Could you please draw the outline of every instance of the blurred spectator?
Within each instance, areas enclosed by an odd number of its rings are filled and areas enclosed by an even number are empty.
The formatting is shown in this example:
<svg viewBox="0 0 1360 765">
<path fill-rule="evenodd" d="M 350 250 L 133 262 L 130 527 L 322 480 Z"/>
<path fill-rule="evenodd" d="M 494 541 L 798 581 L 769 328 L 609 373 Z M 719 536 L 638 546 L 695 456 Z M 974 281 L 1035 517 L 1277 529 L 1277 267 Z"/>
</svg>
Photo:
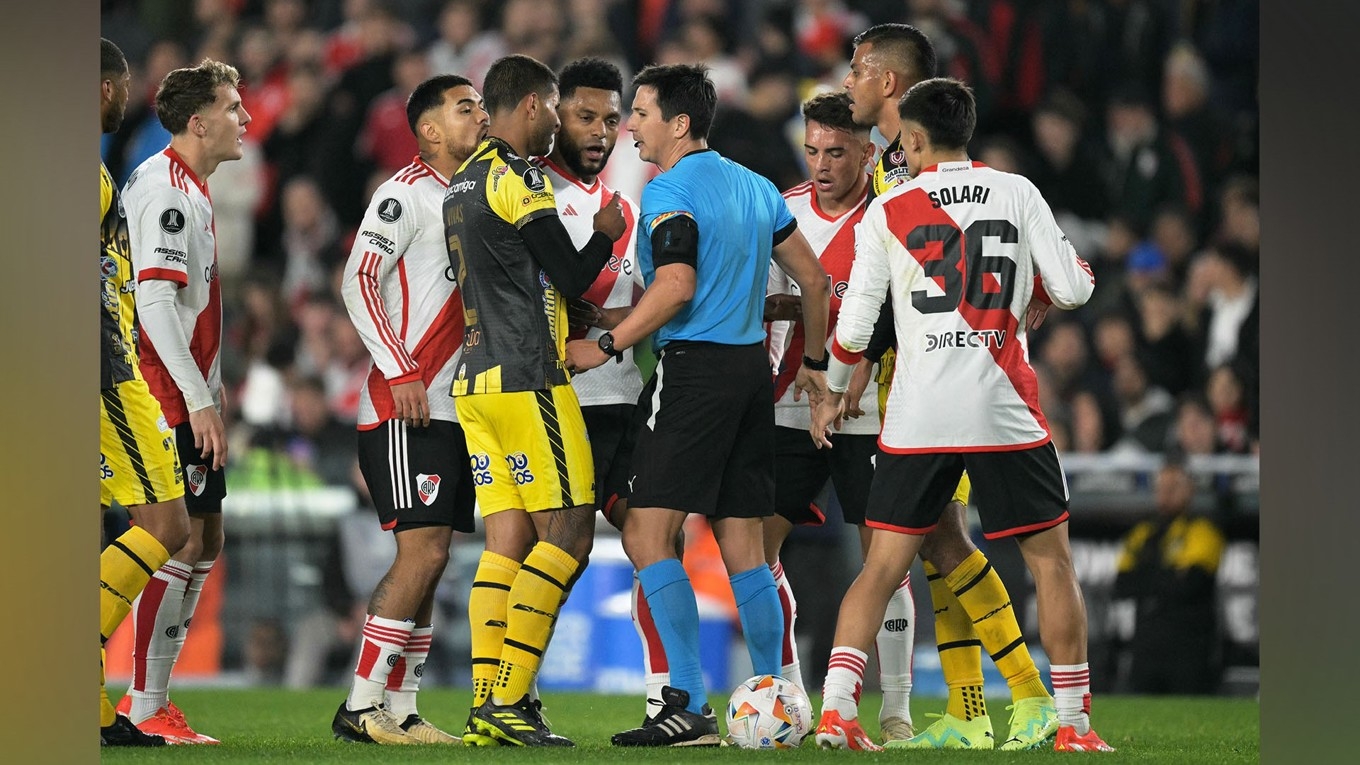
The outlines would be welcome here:
<svg viewBox="0 0 1360 765">
<path fill-rule="evenodd" d="M 315 476 L 328 485 L 344 485 L 348 480 L 356 449 L 356 438 L 353 426 L 341 422 L 331 414 L 325 383 L 319 377 L 303 376 L 288 383 L 289 425 L 281 427 L 263 428 L 257 431 L 254 442 L 288 458 L 295 469 Z"/>
<path fill-rule="evenodd" d="M 1136 348 L 1136 333 L 1130 317 L 1121 312 L 1111 312 L 1097 318 L 1092 331 L 1092 342 L 1096 361 L 1104 372 L 1113 375 L 1116 366 L 1122 359 L 1134 355 Z"/>
<path fill-rule="evenodd" d="M 246 683 L 251 686 L 270 685 L 278 685 L 283 681 L 286 652 L 287 638 L 279 620 L 271 618 L 260 618 L 253 621 L 248 631 L 243 652 L 244 671 Z"/>
<path fill-rule="evenodd" d="M 329 410 L 339 419 L 352 427 L 356 421 L 363 382 L 372 370 L 370 355 L 357 330 L 344 312 L 340 311 L 331 322 L 331 345 L 333 354 L 323 376 Z"/>
<path fill-rule="evenodd" d="M 404 46 L 410 31 L 401 24 L 386 6 L 373 0 L 346 0 L 347 23 L 331 34 L 327 62 L 332 72 L 339 71 L 339 77 L 329 94 L 320 149 L 325 160 L 314 169 L 318 181 L 326 190 L 332 208 L 344 224 L 358 226 L 367 200 L 362 197 L 364 185 L 373 166 L 355 149 L 369 103 L 393 87 L 392 69 L 397 54 Z"/>
<path fill-rule="evenodd" d="M 1171 271 L 1165 254 L 1155 242 L 1146 240 L 1137 244 L 1126 256 L 1126 273 L 1123 287 L 1131 297 L 1152 286 L 1171 284 Z"/>
<path fill-rule="evenodd" d="M 1174 415 L 1174 399 L 1162 388 L 1150 385 L 1142 365 L 1133 354 L 1122 357 L 1115 362 L 1112 383 L 1122 432 L 1112 449 L 1142 453 L 1156 453 L 1163 449 Z"/>
<path fill-rule="evenodd" d="M 1149 239 L 1163 254 L 1170 270 L 1171 284 L 1180 284 L 1184 282 L 1192 255 L 1198 249 L 1199 243 L 1196 220 L 1185 208 L 1177 204 L 1169 203 L 1158 209 L 1153 219 L 1149 233 Z"/>
<path fill-rule="evenodd" d="M 1184 141 L 1177 136 L 1166 134 L 1159 126 L 1155 112 L 1146 92 L 1134 86 L 1123 86 L 1116 91 L 1107 104 L 1106 169 L 1107 184 L 1116 210 L 1132 219 L 1139 228 L 1146 228 L 1154 211 L 1167 202 L 1181 203 L 1195 215 L 1203 209 L 1204 196 L 1202 183 L 1193 155 Z"/>
<path fill-rule="evenodd" d="M 1182 139 L 1193 153 L 1206 189 L 1211 192 L 1218 187 L 1234 164 L 1235 137 L 1232 124 L 1210 99 L 1211 80 L 1205 62 L 1193 45 L 1184 41 L 1175 45 L 1167 55 L 1161 87 L 1163 111 L 1167 132 Z"/>
<path fill-rule="evenodd" d="M 1106 426 L 1107 418 L 1104 410 L 1095 394 L 1088 391 L 1079 391 L 1072 399 L 1070 403 L 1071 435 L 1071 448 L 1073 452 L 1090 454 L 1102 452 L 1109 446 L 1111 439 L 1106 435 L 1109 430 Z"/>
<path fill-rule="evenodd" d="M 788 135 L 790 122 L 798 113 L 799 104 L 793 75 L 785 70 L 771 66 L 761 66 L 751 76 L 749 97 L 746 107 L 724 103 L 720 98 L 709 136 L 709 145 L 724 156 L 767 178 L 780 190 L 791 188 L 806 179 L 799 156 L 794 153 Z"/>
<path fill-rule="evenodd" d="M 1225 546 L 1224 535 L 1211 520 L 1189 514 L 1196 486 L 1182 465 L 1171 459 L 1156 476 L 1156 516 L 1135 526 L 1124 538 L 1113 592 L 1114 598 L 1132 598 L 1136 606 L 1135 631 L 1132 641 L 1131 690 L 1138 694 L 1208 694 L 1216 690 L 1219 678 L 1216 579 Z"/>
<path fill-rule="evenodd" d="M 657 64 L 702 63 L 709 68 L 709 77 L 716 88 L 719 108 L 742 108 L 746 106 L 748 85 L 746 73 L 736 58 L 729 53 L 729 29 L 724 29 L 718 18 L 701 15 L 687 20 L 675 33 L 664 39 L 658 50 Z"/>
<path fill-rule="evenodd" d="M 1253 257 L 1243 246 L 1225 241 L 1206 250 L 1198 257 L 1195 267 L 1196 276 L 1207 290 L 1204 314 L 1201 322 L 1204 367 L 1211 369 L 1235 361 L 1240 353 L 1249 367 L 1256 367 L 1259 338 L 1259 298 L 1256 279 L 1253 275 Z"/>
<path fill-rule="evenodd" d="M 427 55 L 422 51 L 413 49 L 399 53 L 393 66 L 394 87 L 375 98 L 369 107 L 358 141 L 358 150 L 371 164 L 375 173 L 388 176 L 411 163 L 418 150 L 415 138 L 408 123 L 406 103 L 412 91 L 430 75 Z"/>
<path fill-rule="evenodd" d="M 1175 422 L 1168 440 L 1166 450 L 1179 452 L 1188 456 L 1217 454 L 1221 451 L 1217 436 L 1217 425 L 1210 406 L 1202 393 L 1193 391 L 1182 396 L 1177 405 Z"/>
<path fill-rule="evenodd" d="M 278 42 L 271 31 L 264 27 L 252 25 L 244 29 L 237 45 L 235 58 L 244 84 L 242 97 L 252 117 L 247 136 L 251 140 L 259 144 L 268 138 L 288 104 L 289 94 L 287 62 L 282 57 Z"/>
<path fill-rule="evenodd" d="M 1239 175 L 1226 180 L 1219 196 L 1219 209 L 1220 223 L 1217 235 L 1219 239 L 1240 245 L 1253 255 L 1259 252 L 1260 243 L 1259 194 L 1259 181 L 1253 176 Z"/>
<path fill-rule="evenodd" d="M 963 12 L 965 4 L 959 0 L 906 0 L 907 13 L 905 21 L 918 28 L 929 37 L 936 51 L 938 75 L 957 79 L 969 83 L 973 90 L 976 103 L 976 118 L 979 125 L 988 126 L 993 119 L 997 106 L 992 77 L 997 70 L 996 63 L 991 60 L 986 33 Z M 852 35 L 863 29 L 859 26 Z"/>
<path fill-rule="evenodd" d="M 449 0 L 442 7 L 437 20 L 438 36 L 428 48 L 430 74 L 457 74 L 468 78 L 480 93 L 485 72 L 494 61 L 507 52 L 500 37 L 494 33 L 482 30 L 480 14 L 481 3 L 477 0 Z"/>
<path fill-rule="evenodd" d="M 1056 214 L 1068 212 L 1084 220 L 1101 219 L 1109 209 L 1109 197 L 1099 170 L 1099 159 L 1095 148 L 1085 140 L 1086 109 L 1071 92 L 1059 90 L 1052 93 L 1036 109 L 1031 119 L 1032 138 L 1040 156 L 1033 181 Z"/>
<path fill-rule="evenodd" d="M 1247 453 L 1250 449 L 1249 415 L 1243 383 L 1232 366 L 1224 365 L 1216 368 L 1210 373 L 1206 387 L 1208 400 L 1215 419 L 1218 441 L 1228 451 L 1236 453 Z"/>
<path fill-rule="evenodd" d="M 261 242 L 277 243 L 282 231 L 282 214 L 278 203 L 283 187 L 300 174 L 317 177 L 329 159 L 325 153 L 325 138 L 328 128 L 325 115 L 327 90 L 319 65 L 301 64 L 290 68 L 288 79 L 288 103 L 273 132 L 265 141 L 263 147 L 271 179 L 266 191 L 266 202 L 258 222 L 257 233 Z M 276 262 L 281 270 L 284 262 L 279 258 Z M 282 253 L 266 252 L 266 256 L 271 257 Z"/>
<path fill-rule="evenodd" d="M 1178 296 L 1166 286 L 1154 285 L 1140 292 L 1137 297 L 1140 321 L 1138 347 L 1150 383 L 1162 387 L 1174 396 L 1178 396 L 1192 385 L 1197 376 L 1195 372 L 1199 363 L 1192 340 L 1180 322 L 1181 311 Z"/>
<path fill-rule="evenodd" d="M 1044 8 L 1044 63 L 1051 86 L 1066 86 L 1088 104 L 1103 104 L 1121 85 L 1132 85 L 1145 92 L 1153 92 L 1161 85 L 1163 60 L 1171 41 L 1172 23 L 1161 0 L 1107 0 L 1103 2 L 1057 2 L 1032 4 Z"/>
<path fill-rule="evenodd" d="M 306 27 L 308 10 L 306 0 L 264 0 L 264 23 L 271 33 L 280 50 L 286 56 L 289 49 L 299 42 L 299 38 Z"/>
<path fill-rule="evenodd" d="M 994 135 L 986 138 L 979 142 L 975 155 L 977 160 L 999 171 L 1033 177 L 1032 163 L 1031 159 L 1018 142 L 1006 135 Z"/>
<path fill-rule="evenodd" d="M 334 211 L 330 207 L 317 182 L 309 176 L 299 175 L 290 180 L 283 189 L 281 204 L 284 226 L 279 245 L 281 257 L 275 259 L 284 263 L 282 290 L 286 302 L 294 305 L 308 296 L 328 289 L 327 280 L 331 267 L 345 257 L 346 252 L 342 243 L 340 223 Z"/>
</svg>

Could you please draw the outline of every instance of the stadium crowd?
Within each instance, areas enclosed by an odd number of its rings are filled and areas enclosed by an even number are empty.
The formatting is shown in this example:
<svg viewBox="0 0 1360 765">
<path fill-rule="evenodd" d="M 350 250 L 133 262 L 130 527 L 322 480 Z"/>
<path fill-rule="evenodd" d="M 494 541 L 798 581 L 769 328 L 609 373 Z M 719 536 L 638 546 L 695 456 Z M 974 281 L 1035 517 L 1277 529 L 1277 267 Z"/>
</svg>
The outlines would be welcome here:
<svg viewBox="0 0 1360 765">
<path fill-rule="evenodd" d="M 1257 450 L 1258 351 L 1257 3 L 1249 0 L 1101 0 L 1076 4 L 1057 0 L 806 0 L 633 2 L 606 0 L 480 2 L 476 0 L 104 0 L 101 32 L 124 47 L 134 79 L 123 128 L 104 137 L 102 155 L 117 183 L 169 140 L 150 107 L 157 85 L 168 71 L 211 57 L 240 67 L 243 99 L 252 116 L 242 160 L 225 164 L 211 178 L 224 304 L 223 382 L 234 405 L 226 410 L 234 457 L 233 485 L 351 483 L 358 393 L 369 368 L 369 355 L 343 308 L 338 288 L 343 265 L 372 189 L 416 154 L 403 106 L 414 85 L 441 71 L 466 75 L 478 88 L 489 64 L 508 52 L 525 52 L 556 68 L 579 55 L 600 55 L 618 64 L 626 79 L 647 63 L 704 62 L 720 92 L 710 145 L 787 189 L 805 179 L 799 103 L 817 91 L 838 89 L 849 64 L 852 36 L 873 22 L 906 21 L 929 33 L 940 55 L 940 73 L 969 81 L 979 98 L 974 158 L 1033 179 L 1102 286 L 1088 306 L 1051 319 L 1031 335 L 1031 351 L 1056 444 L 1063 453 L 1141 452 L 1252 453 Z M 635 196 L 654 172 L 624 140 L 605 175 L 611 185 Z"/>
</svg>

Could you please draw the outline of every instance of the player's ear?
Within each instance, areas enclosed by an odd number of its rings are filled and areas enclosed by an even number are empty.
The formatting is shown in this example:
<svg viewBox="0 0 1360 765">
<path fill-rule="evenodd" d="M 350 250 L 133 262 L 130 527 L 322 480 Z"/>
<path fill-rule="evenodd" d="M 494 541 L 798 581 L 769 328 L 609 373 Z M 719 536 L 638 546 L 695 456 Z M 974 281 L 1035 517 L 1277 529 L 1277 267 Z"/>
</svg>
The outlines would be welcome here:
<svg viewBox="0 0 1360 765">
<path fill-rule="evenodd" d="M 674 131 L 675 138 L 683 138 L 689 132 L 690 124 L 690 118 L 688 114 L 682 113 L 676 116 Z"/>
</svg>

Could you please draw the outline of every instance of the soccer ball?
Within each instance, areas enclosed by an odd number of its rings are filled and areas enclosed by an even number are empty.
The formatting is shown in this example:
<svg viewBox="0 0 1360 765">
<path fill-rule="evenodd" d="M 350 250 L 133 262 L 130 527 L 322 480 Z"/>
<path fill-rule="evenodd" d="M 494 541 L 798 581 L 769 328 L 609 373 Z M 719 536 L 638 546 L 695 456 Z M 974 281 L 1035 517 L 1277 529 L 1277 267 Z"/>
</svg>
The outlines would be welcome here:
<svg viewBox="0 0 1360 765">
<path fill-rule="evenodd" d="M 729 738 L 734 745 L 746 749 L 779 749 L 796 748 L 812 729 L 814 712 L 812 704 L 805 691 L 792 682 L 781 677 L 769 675 L 758 675 L 743 682 L 735 688 L 728 703 L 726 720 Z"/>
</svg>

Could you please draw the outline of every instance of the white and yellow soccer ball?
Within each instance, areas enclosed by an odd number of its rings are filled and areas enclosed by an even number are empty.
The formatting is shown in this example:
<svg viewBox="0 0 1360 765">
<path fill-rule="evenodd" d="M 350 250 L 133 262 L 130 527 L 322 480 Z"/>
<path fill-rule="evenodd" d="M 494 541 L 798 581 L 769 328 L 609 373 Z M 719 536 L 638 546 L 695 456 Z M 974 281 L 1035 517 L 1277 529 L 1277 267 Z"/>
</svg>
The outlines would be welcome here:
<svg viewBox="0 0 1360 765">
<path fill-rule="evenodd" d="M 813 727 L 814 709 L 806 692 L 794 683 L 779 676 L 757 675 L 739 684 L 732 693 L 727 707 L 726 724 L 731 744 L 746 749 L 779 749 L 796 748 Z"/>
</svg>

